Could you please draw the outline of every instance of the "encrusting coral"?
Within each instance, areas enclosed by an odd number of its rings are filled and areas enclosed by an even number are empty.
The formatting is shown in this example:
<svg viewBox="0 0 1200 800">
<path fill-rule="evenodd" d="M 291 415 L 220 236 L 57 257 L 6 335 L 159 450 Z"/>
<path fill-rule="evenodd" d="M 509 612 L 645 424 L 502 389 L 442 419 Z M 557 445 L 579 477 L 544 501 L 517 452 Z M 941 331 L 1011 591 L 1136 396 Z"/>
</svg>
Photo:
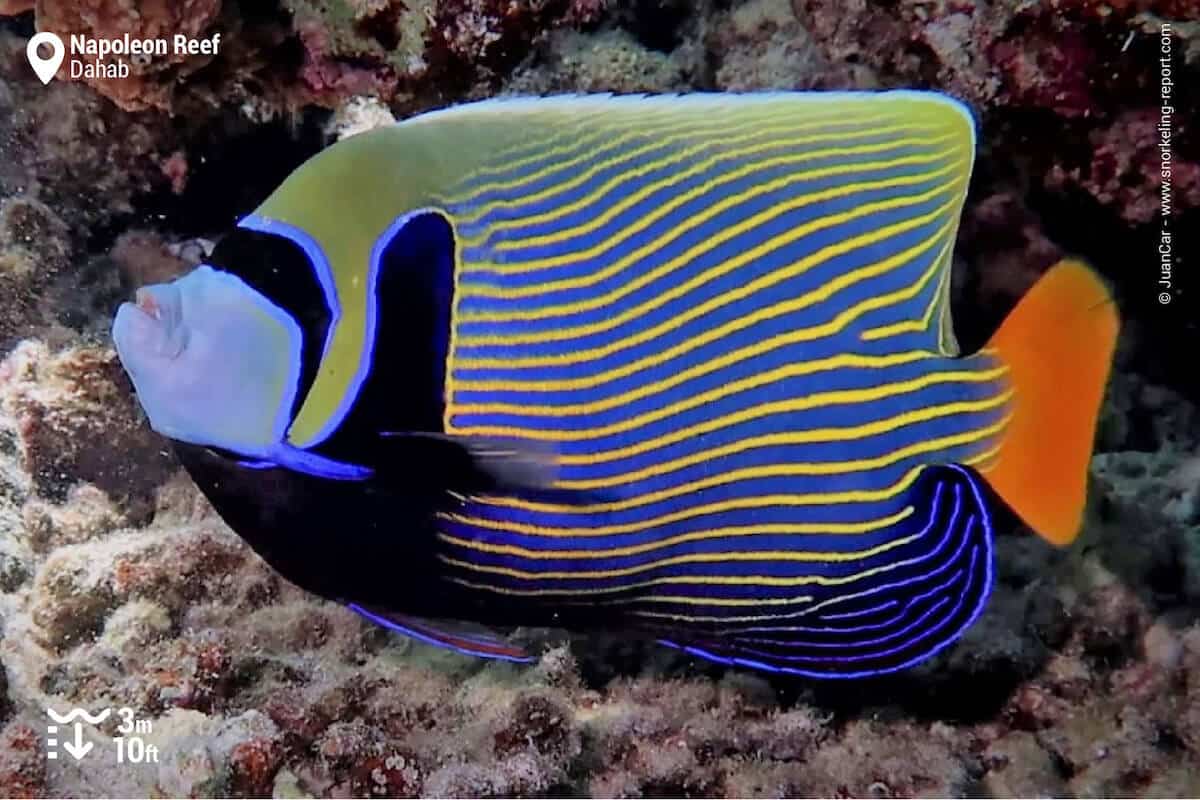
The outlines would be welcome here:
<svg viewBox="0 0 1200 800">
<path fill-rule="evenodd" d="M 1200 387 L 1165 337 L 1195 330 L 1194 318 L 1153 316 L 1131 299 L 1141 277 L 1122 258 L 1144 242 L 1157 206 L 1153 166 L 1157 20 L 1178 20 L 1178 68 L 1194 76 L 1184 2 L 1058 3 L 775 0 L 721 3 L 466 0 L 243 3 L 122 4 L 0 1 L 0 120 L 0 467 L 0 795 L 11 796 L 837 796 L 1184 796 L 1200 794 Z M 981 115 L 981 155 L 956 257 L 956 302 L 964 348 L 977 345 L 1041 271 L 1065 252 L 1082 249 L 1116 284 L 1128 318 L 1093 466 L 1093 501 L 1083 539 L 1069 551 L 1052 550 L 1013 523 L 1000 526 L 997 586 L 986 614 L 960 643 L 931 663 L 896 677 L 850 685 L 788 681 L 714 667 L 627 637 L 569 638 L 557 632 L 533 633 L 540 659 L 530 667 L 478 661 L 400 638 L 284 582 L 223 525 L 145 423 L 104 335 L 113 304 L 137 285 L 173 276 L 203 258 L 212 238 L 272 184 L 280 152 L 290 166 L 322 142 L 434 105 L 497 93 L 900 87 L 937 86 L 966 99 Z M 34 26 L 93 34 L 223 33 L 221 55 L 140 63 L 133 81 L 36 84 L 23 63 L 24 39 Z M 149 721 L 158 762 L 117 766 L 109 759 L 48 759 L 44 708 L 130 708 Z M 1198 206 L 1194 99 L 1181 98 L 1176 119 L 1179 214 Z M 86 732 L 99 751 L 112 753 L 116 717 Z M 1108 232 L 1093 242 L 1063 221 L 1064 210 Z"/>
</svg>

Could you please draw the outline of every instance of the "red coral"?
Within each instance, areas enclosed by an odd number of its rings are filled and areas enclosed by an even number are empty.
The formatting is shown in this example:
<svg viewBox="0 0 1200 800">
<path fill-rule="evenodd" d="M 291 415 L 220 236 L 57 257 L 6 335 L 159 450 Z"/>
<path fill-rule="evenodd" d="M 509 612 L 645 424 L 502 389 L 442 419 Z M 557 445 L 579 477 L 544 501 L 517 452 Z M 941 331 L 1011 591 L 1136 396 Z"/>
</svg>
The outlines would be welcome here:
<svg viewBox="0 0 1200 800">
<path fill-rule="evenodd" d="M 1150 222 L 1160 213 L 1161 159 L 1159 126 L 1162 112 L 1155 107 L 1123 112 L 1110 124 L 1093 131 L 1089 137 L 1093 150 L 1089 165 L 1081 167 L 1056 166 L 1047 176 L 1046 184 L 1053 189 L 1073 182 L 1083 188 L 1101 204 L 1113 208 L 1128 222 L 1136 224 Z M 1200 206 L 1200 164 L 1185 159 L 1177 151 L 1171 162 L 1173 205 L 1179 209 Z M 1186 123 L 1177 123 L 1175 135 L 1181 137 L 1187 133 Z"/>
<path fill-rule="evenodd" d="M 1013 695 L 1004 715 L 1013 727 L 1020 729 L 1036 730 L 1050 726 L 1060 721 L 1070 713 L 1070 705 L 1046 687 L 1036 681 L 1019 687 Z"/>
<path fill-rule="evenodd" d="M 443 56 L 461 67 L 482 68 L 498 72 L 509 68 L 528 56 L 530 44 L 536 36 L 564 21 L 559 4 L 522 0 L 444 0 L 437 5 L 433 15 L 431 34 L 443 52 Z"/>
<path fill-rule="evenodd" d="M 572 25 L 586 25 L 594 23 L 607 14 L 613 0 L 572 0 L 563 20 Z"/>
<path fill-rule="evenodd" d="M 320 708 L 311 707 L 303 702 L 297 691 L 290 689 L 285 689 L 274 694 L 263 704 L 263 710 L 274 722 L 285 737 L 284 742 L 288 750 L 299 751 L 306 750 L 312 743 L 332 722 L 330 715 Z"/>
<path fill-rule="evenodd" d="M 183 150 L 177 150 L 162 162 L 161 167 L 164 175 L 170 180 L 172 192 L 177 195 L 182 194 L 187 184 L 189 167 L 186 155 Z"/>
<path fill-rule="evenodd" d="M 996 64 L 1003 75 L 1014 104 L 1050 110 L 1065 117 L 1080 117 L 1096 108 L 1089 79 L 1095 57 L 1080 32 L 1070 31 L 1028 33 L 1017 40 L 997 42 L 992 52 Z"/>
<path fill-rule="evenodd" d="M 149 548 L 118 557 L 114 567 L 114 588 L 119 597 L 149 597 L 171 608 L 179 608 L 202 599 L 222 598 L 227 601 L 235 600 L 245 588 L 246 574 L 239 576 L 243 583 L 239 586 L 229 579 L 244 567 L 255 568 L 259 562 L 248 562 L 249 552 L 240 541 L 224 531 L 199 531 L 195 535 L 169 540 L 163 547 Z"/>
<path fill-rule="evenodd" d="M 372 64 L 341 59 L 331 51 L 328 31 L 315 20 L 300 23 L 297 27 L 297 32 L 304 47 L 305 57 L 298 78 L 315 96 L 311 99 L 331 104 L 339 98 L 358 95 L 376 95 L 386 99 L 394 95 L 398 85 L 398 79 L 394 71 L 383 63 Z"/>
<path fill-rule="evenodd" d="M 283 748 L 276 740 L 265 738 L 258 738 L 235 745 L 230 755 L 230 785 L 234 795 L 252 797 L 264 797 L 271 795 L 273 780 L 283 761 Z"/>
<path fill-rule="evenodd" d="M 61 2 L 41 2 L 37 8 L 37 24 L 40 29 L 54 31 L 64 38 L 72 34 L 85 35 L 93 39 L 117 38 L 127 35 L 137 39 L 164 39 L 170 41 L 176 34 L 192 38 L 207 37 L 214 28 L 222 8 L 222 0 L 180 0 L 174 3 L 163 0 L 133 4 L 109 0 L 65 0 Z M 117 78 L 100 77 L 85 79 L 88 83 L 126 110 L 171 107 L 174 93 L 182 79 L 208 64 L 214 56 L 179 54 L 170 46 L 167 54 L 143 60 L 131 57 L 120 58 L 130 69 L 130 76 Z"/>
<path fill-rule="evenodd" d="M 41 748 L 41 736 L 29 725 L 13 721 L 0 734 L 0 796 L 12 798 L 36 798 L 46 795 L 46 760 Z"/>
<path fill-rule="evenodd" d="M 201 637 L 202 638 L 176 640 L 168 650 L 158 655 L 149 666 L 149 673 L 156 689 L 156 700 L 163 707 L 178 707 L 210 712 L 220 707 L 229 693 L 233 679 L 233 659 L 227 644 L 217 638 Z"/>
</svg>

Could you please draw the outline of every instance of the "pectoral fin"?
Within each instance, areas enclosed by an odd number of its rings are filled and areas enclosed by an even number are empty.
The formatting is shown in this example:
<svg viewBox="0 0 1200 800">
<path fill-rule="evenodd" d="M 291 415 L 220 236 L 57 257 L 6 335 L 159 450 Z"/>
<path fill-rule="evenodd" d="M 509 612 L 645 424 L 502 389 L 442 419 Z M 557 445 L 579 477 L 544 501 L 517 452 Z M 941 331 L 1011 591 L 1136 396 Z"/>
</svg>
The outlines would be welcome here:
<svg viewBox="0 0 1200 800">
<path fill-rule="evenodd" d="M 447 488 L 464 492 L 501 489 L 518 490 L 545 490 L 553 485 L 558 473 L 557 458 L 552 450 L 541 444 L 522 440 L 491 437 L 460 436 L 425 432 L 384 433 L 388 462 L 398 468 L 402 466 L 407 471 L 420 471 L 427 477 L 436 475 Z"/>
</svg>

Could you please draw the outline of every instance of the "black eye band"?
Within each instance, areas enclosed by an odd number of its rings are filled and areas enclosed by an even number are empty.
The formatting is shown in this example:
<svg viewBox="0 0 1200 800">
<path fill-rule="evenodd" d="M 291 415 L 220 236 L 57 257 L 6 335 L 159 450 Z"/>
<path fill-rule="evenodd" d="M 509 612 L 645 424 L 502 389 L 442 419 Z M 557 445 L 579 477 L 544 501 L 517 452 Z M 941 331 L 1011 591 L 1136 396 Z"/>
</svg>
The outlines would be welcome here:
<svg viewBox="0 0 1200 800">
<path fill-rule="evenodd" d="M 319 278 L 316 267 L 303 247 L 286 237 L 243 228 L 236 228 L 219 241 L 206 262 L 214 268 L 235 275 L 287 313 L 296 321 L 302 332 L 301 368 L 295 403 L 291 413 L 293 417 L 312 386 L 321 362 L 332 319 L 325 291 Z"/>
</svg>

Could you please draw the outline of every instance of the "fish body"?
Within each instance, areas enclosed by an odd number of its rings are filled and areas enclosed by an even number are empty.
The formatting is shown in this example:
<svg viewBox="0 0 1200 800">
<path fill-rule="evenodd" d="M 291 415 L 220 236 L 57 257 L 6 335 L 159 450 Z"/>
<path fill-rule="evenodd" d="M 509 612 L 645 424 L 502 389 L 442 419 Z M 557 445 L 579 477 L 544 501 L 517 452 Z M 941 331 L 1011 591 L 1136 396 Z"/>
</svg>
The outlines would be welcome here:
<svg viewBox="0 0 1200 800">
<path fill-rule="evenodd" d="M 1089 269 L 1069 261 L 1054 268 L 980 352 L 959 354 L 949 310 L 951 255 L 974 155 L 974 125 L 964 107 L 938 94 L 893 92 L 489 101 L 430 114 L 342 141 L 306 163 L 217 247 L 193 289 L 154 290 L 167 307 L 176 293 L 224 298 L 229 275 L 242 281 L 247 299 L 219 311 L 275 361 L 214 368 L 238 376 L 237 388 L 198 404 L 170 369 L 141 357 L 133 332 L 148 311 L 129 305 L 113 331 L 152 424 L 177 440 L 186 466 L 228 522 L 286 577 L 411 635 L 489 657 L 522 657 L 489 633 L 426 619 L 633 629 L 711 660 L 811 677 L 861 677 L 913 666 L 953 642 L 983 609 L 992 583 L 992 512 L 997 494 L 1048 539 L 1064 544 L 1079 528 L 1091 439 L 1118 323 L 1106 291 Z M 1068 445 L 1056 456 L 1047 434 Z"/>
</svg>

